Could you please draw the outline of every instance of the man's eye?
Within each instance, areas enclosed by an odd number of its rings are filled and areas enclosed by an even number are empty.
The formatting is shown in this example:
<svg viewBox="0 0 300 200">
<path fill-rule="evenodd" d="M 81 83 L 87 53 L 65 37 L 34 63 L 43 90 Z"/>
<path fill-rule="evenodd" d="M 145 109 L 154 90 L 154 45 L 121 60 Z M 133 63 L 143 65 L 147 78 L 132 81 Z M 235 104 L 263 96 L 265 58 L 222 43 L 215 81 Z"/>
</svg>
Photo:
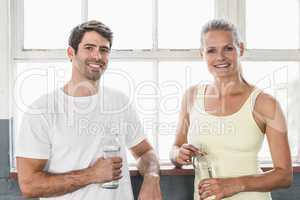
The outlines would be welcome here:
<svg viewBox="0 0 300 200">
<path fill-rule="evenodd" d="M 85 49 L 89 50 L 89 51 L 93 50 L 93 47 L 86 47 Z"/>
<path fill-rule="evenodd" d="M 110 51 L 110 49 L 106 48 L 99 48 L 99 52 L 105 53 L 109 53 Z"/>
</svg>

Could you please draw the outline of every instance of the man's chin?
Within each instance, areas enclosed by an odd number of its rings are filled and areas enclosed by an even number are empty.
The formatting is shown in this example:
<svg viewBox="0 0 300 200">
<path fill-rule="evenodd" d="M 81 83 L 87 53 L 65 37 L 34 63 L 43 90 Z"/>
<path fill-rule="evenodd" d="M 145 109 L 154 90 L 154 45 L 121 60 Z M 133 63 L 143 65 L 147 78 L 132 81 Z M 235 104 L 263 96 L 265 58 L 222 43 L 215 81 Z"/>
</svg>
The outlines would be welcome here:
<svg viewBox="0 0 300 200">
<path fill-rule="evenodd" d="M 89 80 L 93 81 L 97 81 L 101 78 L 101 74 L 97 75 L 96 75 L 88 77 Z"/>
</svg>

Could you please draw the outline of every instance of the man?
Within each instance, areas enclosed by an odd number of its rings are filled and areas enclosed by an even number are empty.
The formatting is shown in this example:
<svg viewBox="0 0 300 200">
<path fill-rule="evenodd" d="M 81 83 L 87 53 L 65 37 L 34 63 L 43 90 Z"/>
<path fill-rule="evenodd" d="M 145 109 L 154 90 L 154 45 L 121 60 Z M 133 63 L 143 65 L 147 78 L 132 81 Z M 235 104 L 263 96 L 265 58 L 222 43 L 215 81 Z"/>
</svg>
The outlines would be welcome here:
<svg viewBox="0 0 300 200">
<path fill-rule="evenodd" d="M 129 173 L 126 158 L 125 146 L 127 146 L 138 160 L 138 168 L 144 179 L 139 195 L 140 200 L 162 200 L 159 182 L 159 165 L 153 149 L 142 132 L 141 124 L 134 110 L 124 95 L 106 87 L 99 87 L 99 80 L 107 67 L 112 41 L 112 33 L 108 27 L 97 21 L 89 21 L 74 28 L 70 36 L 67 52 L 69 58 L 72 63 L 72 74 L 71 79 L 63 88 L 41 97 L 30 107 L 29 112 L 25 112 L 17 143 L 17 151 L 16 155 L 19 185 L 24 197 L 38 197 L 42 199 L 65 200 L 70 199 L 74 200 L 121 199 L 129 200 L 133 199 Z M 108 134 L 118 134 L 121 145 L 120 157 L 103 158 L 103 137 Z M 113 180 L 119 180 L 119 187 L 115 189 L 103 189 L 100 185 Z"/>
</svg>

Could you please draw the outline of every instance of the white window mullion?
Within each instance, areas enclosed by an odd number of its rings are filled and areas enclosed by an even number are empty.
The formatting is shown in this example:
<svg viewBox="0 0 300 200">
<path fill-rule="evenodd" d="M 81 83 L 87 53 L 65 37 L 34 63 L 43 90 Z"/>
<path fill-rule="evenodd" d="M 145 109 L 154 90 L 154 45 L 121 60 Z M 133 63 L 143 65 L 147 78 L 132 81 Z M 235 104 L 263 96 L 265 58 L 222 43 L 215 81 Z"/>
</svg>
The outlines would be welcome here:
<svg viewBox="0 0 300 200">
<path fill-rule="evenodd" d="M 10 155 L 9 159 L 10 165 L 10 172 L 15 172 L 16 168 L 14 156 L 15 142 L 13 122 L 14 116 L 14 105 L 13 96 L 14 83 L 13 85 L 15 67 L 15 63 L 13 63 L 12 59 L 17 53 L 17 51 L 21 51 L 22 44 L 22 40 L 17 39 L 23 34 L 23 21 L 18 23 L 18 16 L 21 9 L 17 9 L 17 0 L 10 1 L 6 0 L 8 4 L 8 24 L 10 24 L 6 27 L 9 33 L 6 41 L 9 41 L 8 49 L 11 51 L 4 50 L 8 53 L 8 64 L 0 66 L 8 66 L 8 68 L 6 76 L 8 76 L 8 87 L 7 85 L 8 93 L 7 91 L 8 98 L 7 96 L 8 101 L 7 105 L 8 109 L 9 129 L 9 149 Z M 21 27 L 21 29 L 17 31 L 17 27 Z M 16 9 L 18 11 L 16 15 L 15 13 Z"/>
<path fill-rule="evenodd" d="M 153 51 L 157 51 L 158 47 L 158 27 L 159 19 L 158 12 L 159 14 L 158 9 L 159 9 L 158 4 L 158 0 L 152 0 L 153 3 L 152 4 L 153 21 L 152 24 L 152 33 L 153 47 L 152 45 Z"/>
<path fill-rule="evenodd" d="M 215 0 L 215 18 L 219 18 L 228 19 L 228 9 L 230 8 L 228 8 L 230 1 L 226 0 Z"/>
<path fill-rule="evenodd" d="M 81 0 L 81 16 L 82 22 L 84 22 L 88 20 L 88 1 L 86 0 Z"/>
<path fill-rule="evenodd" d="M 238 24 L 238 22 L 239 18 L 238 20 L 239 2 L 242 0 L 229 0 L 225 1 L 229 4 L 227 4 L 228 11 L 227 9 L 227 19 L 229 20 L 237 26 Z"/>
<path fill-rule="evenodd" d="M 297 144 L 297 155 L 295 161 L 298 163 L 300 163 L 300 125 L 296 126 L 298 127 L 298 131 Z M 300 0 L 297 1 L 299 2 L 298 5 L 299 6 L 298 9 L 299 11 L 298 16 L 299 20 L 300 18 Z M 300 106 L 298 106 L 298 113 L 300 113 Z M 299 70 L 300 68 L 300 62 L 299 60 L 298 64 Z M 298 37 L 300 37 L 300 31 L 298 34 Z M 298 84 L 300 85 L 300 80 L 298 80 Z M 300 26 L 300 19 L 299 21 L 299 28 Z M 299 41 L 299 48 L 300 46 L 300 39 Z M 299 71 L 299 78 L 300 76 L 300 69 Z M 299 117 L 300 117 L 300 114 L 296 115 Z M 299 121 L 299 119 L 296 120 Z"/>
<path fill-rule="evenodd" d="M 13 57 L 21 57 L 24 47 L 24 1 L 14 0 L 12 1 L 12 5 L 13 13 L 12 11 L 13 31 L 13 37 L 16 39 L 12 40 L 13 42 Z"/>
<path fill-rule="evenodd" d="M 236 19 L 237 27 L 238 27 L 241 38 L 241 39 L 244 43 L 246 46 L 246 5 L 246 0 L 238 0 L 237 3 L 237 8 Z"/>
<path fill-rule="evenodd" d="M 298 50 L 272 50 L 254 49 L 250 49 L 252 50 L 247 50 L 242 58 L 243 60 L 248 61 L 293 61 L 300 61 L 300 55 Z"/>
<path fill-rule="evenodd" d="M 300 125 L 296 126 L 298 127 L 297 148 L 297 153 L 296 162 L 300 163 Z M 300 19 L 300 1 L 297 2 L 299 2 L 298 4 L 299 8 L 298 11 L 299 9 L 298 18 Z M 298 106 L 298 113 L 300 113 L 300 106 Z M 299 70 L 300 68 L 300 62 L 299 60 L 298 64 Z M 300 85 L 300 80 L 298 80 L 298 84 Z M 299 38 L 300 36 L 300 31 L 298 34 Z M 299 48 L 300 46 L 300 39 L 299 41 Z M 300 76 L 300 69 L 299 71 L 299 78 Z M 296 115 L 299 117 L 300 117 L 300 114 Z M 299 21 L 299 28 L 300 26 L 300 20 Z M 299 121 L 299 119 L 296 120 Z"/>
<path fill-rule="evenodd" d="M 300 163 L 300 125 L 296 124 L 298 125 L 296 126 L 298 130 L 297 141 L 297 152 L 296 157 L 294 161 L 298 163 Z M 300 114 L 300 105 L 297 106 L 298 110 L 298 114 L 296 116 L 299 118 L 295 120 L 298 122 L 299 122 Z M 299 87 L 300 84 L 300 80 L 299 79 L 297 83 Z M 298 68 L 300 69 L 300 62 L 298 62 Z M 300 70 L 299 71 L 299 78 L 300 76 Z"/>
<path fill-rule="evenodd" d="M 217 18 L 221 18 L 226 19 L 230 21 L 235 24 L 238 28 L 240 33 L 243 41 L 245 38 L 245 0 L 217 0 L 215 4 L 216 13 L 215 16 Z"/>
<path fill-rule="evenodd" d="M 160 159 L 159 150 L 159 113 L 160 97 L 158 95 L 160 94 L 158 94 L 156 99 L 155 102 L 155 110 L 158 112 L 155 112 L 154 121 L 155 126 L 152 127 L 155 127 L 153 131 L 154 133 L 153 138 L 153 142 L 154 148 L 157 154 L 159 159 Z M 159 64 L 159 60 L 155 60 L 153 63 L 154 73 L 154 81 L 156 84 L 157 90 L 159 87 L 159 68 L 158 70 Z"/>
</svg>

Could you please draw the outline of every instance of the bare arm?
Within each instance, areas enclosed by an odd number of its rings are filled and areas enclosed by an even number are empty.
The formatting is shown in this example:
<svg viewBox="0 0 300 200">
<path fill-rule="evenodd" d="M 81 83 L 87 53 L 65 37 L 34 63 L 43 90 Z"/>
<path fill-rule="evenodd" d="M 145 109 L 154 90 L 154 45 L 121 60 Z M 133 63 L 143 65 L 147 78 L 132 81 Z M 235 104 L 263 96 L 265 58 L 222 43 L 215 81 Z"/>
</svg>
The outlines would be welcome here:
<svg viewBox="0 0 300 200">
<path fill-rule="evenodd" d="M 182 165 L 191 164 L 191 156 L 199 151 L 199 149 L 198 149 L 193 146 L 189 144 L 187 144 L 187 136 L 190 123 L 189 115 L 191 107 L 193 106 L 196 93 L 197 89 L 197 86 L 192 86 L 194 87 L 189 88 L 184 95 L 182 101 L 181 109 L 179 115 L 178 123 L 176 133 L 176 137 L 175 142 L 171 150 L 170 155 L 170 159 L 173 164 L 178 167 L 181 167 Z"/>
<path fill-rule="evenodd" d="M 270 191 L 274 189 L 286 187 L 290 186 L 292 181 L 292 165 L 290 151 L 288 143 L 287 131 L 287 127 L 285 118 L 278 102 L 270 96 L 265 94 L 261 94 L 257 100 L 257 105 L 255 110 L 256 115 L 263 120 L 265 127 L 265 132 L 268 142 L 273 162 L 273 169 L 264 173 L 260 175 L 255 176 L 243 177 L 239 180 L 241 181 L 245 191 Z"/>
<path fill-rule="evenodd" d="M 49 197 L 58 196 L 75 191 L 90 184 L 95 183 L 99 183 L 111 180 L 115 180 L 120 178 L 121 171 L 120 170 L 122 160 L 117 157 L 109 159 L 105 159 L 99 158 L 93 166 L 85 169 L 68 172 L 67 173 L 57 174 L 50 173 L 43 171 L 46 164 L 47 160 L 17 157 L 17 163 L 18 177 L 20 188 L 24 196 L 28 198 L 41 197 Z M 114 171 L 112 166 L 116 168 Z"/>
<path fill-rule="evenodd" d="M 131 149 L 132 152 L 135 158 L 138 159 L 138 164 L 137 166 L 140 173 L 141 174 L 145 176 L 150 175 L 159 175 L 159 163 L 157 159 L 156 155 L 153 149 L 147 140 L 145 140 L 143 141 Z"/>
<path fill-rule="evenodd" d="M 138 169 L 139 171 L 144 177 L 143 183 L 139 194 L 139 200 L 162 200 L 162 197 L 160 187 L 160 181 L 159 172 L 160 168 L 159 166 L 159 162 L 153 149 L 150 144 L 147 140 L 143 140 L 142 142 L 132 148 L 131 149 L 131 150 L 133 154 L 138 160 Z"/>
<path fill-rule="evenodd" d="M 256 121 L 260 128 L 264 130 L 268 141 L 273 163 L 273 169 L 262 174 L 223 179 L 208 179 L 199 183 L 199 192 L 202 198 L 205 198 L 213 194 L 216 194 L 218 200 L 224 197 L 228 197 L 240 192 L 252 191 L 265 192 L 280 188 L 290 187 L 292 180 L 292 168 L 291 157 L 288 143 L 286 122 L 279 104 L 274 98 L 266 94 L 260 94 L 257 99 L 254 110 L 254 114 Z"/>
</svg>

